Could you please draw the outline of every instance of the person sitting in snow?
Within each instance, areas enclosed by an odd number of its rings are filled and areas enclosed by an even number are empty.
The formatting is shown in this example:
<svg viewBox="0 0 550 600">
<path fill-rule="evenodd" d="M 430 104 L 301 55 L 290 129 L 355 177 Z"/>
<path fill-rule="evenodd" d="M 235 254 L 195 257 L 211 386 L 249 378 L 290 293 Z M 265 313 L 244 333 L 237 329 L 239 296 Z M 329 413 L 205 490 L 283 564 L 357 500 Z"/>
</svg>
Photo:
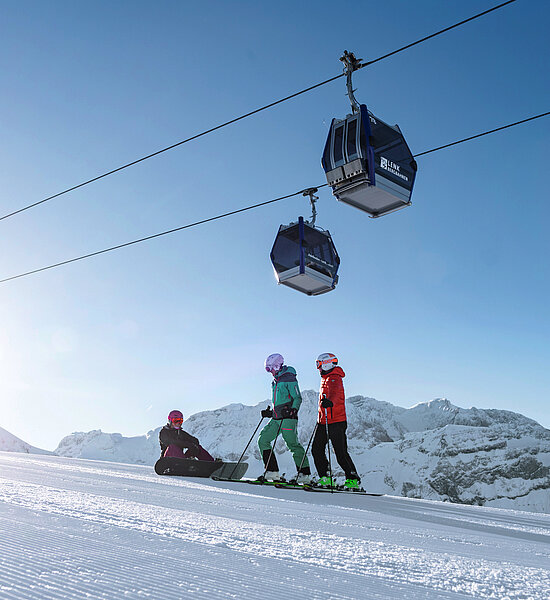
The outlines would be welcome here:
<svg viewBox="0 0 550 600">
<path fill-rule="evenodd" d="M 273 409 L 268 408 L 261 411 L 262 417 L 267 417 L 271 419 L 261 432 L 258 440 L 258 444 L 266 470 L 265 478 L 271 480 L 280 480 L 278 465 L 272 443 L 280 433 L 293 456 L 298 472 L 295 478 L 298 483 L 311 482 L 311 472 L 305 450 L 298 440 L 297 432 L 298 412 L 302 400 L 294 368 L 283 364 L 285 359 L 279 354 L 272 354 L 265 360 L 265 370 L 273 375 L 272 388 L 272 397 Z"/>
<path fill-rule="evenodd" d="M 199 440 L 182 429 L 183 415 L 181 411 L 177 410 L 172 410 L 168 416 L 168 423 L 159 431 L 159 441 L 161 449 L 161 457 L 190 458 L 194 458 L 205 461 L 214 461 L 213 457 L 199 444 Z"/>
<path fill-rule="evenodd" d="M 360 480 L 353 462 L 348 452 L 346 432 L 347 426 L 343 380 L 345 374 L 342 368 L 338 366 L 338 358 L 332 353 L 323 353 L 317 358 L 316 366 L 321 376 L 321 383 L 319 397 L 318 423 L 312 445 L 312 454 L 317 471 L 320 478 L 317 485 L 325 487 L 334 486 L 332 476 L 328 473 L 329 465 L 326 455 L 326 448 L 329 438 L 332 443 L 338 464 L 343 469 L 346 479 L 344 486 L 349 489 L 359 488 Z"/>
</svg>

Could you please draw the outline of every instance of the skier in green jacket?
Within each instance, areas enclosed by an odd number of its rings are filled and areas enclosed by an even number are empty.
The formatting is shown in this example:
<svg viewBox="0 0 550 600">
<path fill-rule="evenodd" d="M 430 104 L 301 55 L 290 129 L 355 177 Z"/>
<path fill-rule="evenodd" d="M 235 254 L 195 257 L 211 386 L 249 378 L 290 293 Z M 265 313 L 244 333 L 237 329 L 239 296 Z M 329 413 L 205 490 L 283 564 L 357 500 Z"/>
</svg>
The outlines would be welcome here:
<svg viewBox="0 0 550 600">
<path fill-rule="evenodd" d="M 284 358 L 279 354 L 272 354 L 265 360 L 265 369 L 273 375 L 272 390 L 272 399 L 273 409 L 269 408 L 262 410 L 262 416 L 271 419 L 261 432 L 259 438 L 258 443 L 266 470 L 265 478 L 271 480 L 280 480 L 279 469 L 272 443 L 280 433 L 292 455 L 298 471 L 295 480 L 299 483 L 309 483 L 311 479 L 311 473 L 308 460 L 303 447 L 298 440 L 297 433 L 298 411 L 302 400 L 294 367 L 284 366 Z"/>
</svg>

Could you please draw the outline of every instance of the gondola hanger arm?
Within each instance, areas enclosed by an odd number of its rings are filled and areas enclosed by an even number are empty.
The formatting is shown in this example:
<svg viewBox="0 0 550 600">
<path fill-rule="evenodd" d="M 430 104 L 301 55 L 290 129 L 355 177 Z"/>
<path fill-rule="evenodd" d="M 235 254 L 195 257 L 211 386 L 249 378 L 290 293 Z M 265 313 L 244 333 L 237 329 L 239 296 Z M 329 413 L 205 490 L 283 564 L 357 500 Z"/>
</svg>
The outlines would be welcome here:
<svg viewBox="0 0 550 600">
<path fill-rule="evenodd" d="M 309 196 L 312 209 L 312 216 L 309 222 L 314 227 L 317 214 L 315 203 L 318 198 L 315 194 L 318 192 L 318 188 L 314 187 L 303 190 L 303 196 Z"/>
<path fill-rule="evenodd" d="M 352 52 L 346 50 L 340 59 L 344 64 L 344 72 L 346 76 L 347 94 L 351 104 L 352 112 L 355 113 L 360 113 L 360 105 L 357 101 L 354 95 L 354 91 L 352 81 L 352 73 L 366 65 L 361 62 L 364 59 L 357 59 Z"/>
</svg>

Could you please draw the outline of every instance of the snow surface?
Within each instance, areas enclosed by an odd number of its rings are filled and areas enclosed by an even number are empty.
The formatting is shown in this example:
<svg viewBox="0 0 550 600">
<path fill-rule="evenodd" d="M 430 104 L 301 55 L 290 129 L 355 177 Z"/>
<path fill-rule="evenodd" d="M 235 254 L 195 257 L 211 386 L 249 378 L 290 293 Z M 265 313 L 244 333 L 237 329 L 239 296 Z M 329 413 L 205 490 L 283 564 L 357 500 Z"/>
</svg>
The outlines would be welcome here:
<svg viewBox="0 0 550 600">
<path fill-rule="evenodd" d="M 374 497 L 321 494 L 199 479 L 158 477 L 149 466 L 0 452 L 0 599 L 5 600 L 128 599 L 276 599 L 392 599 L 457 598 L 550 599 L 550 515 L 395 497 Z"/>
</svg>

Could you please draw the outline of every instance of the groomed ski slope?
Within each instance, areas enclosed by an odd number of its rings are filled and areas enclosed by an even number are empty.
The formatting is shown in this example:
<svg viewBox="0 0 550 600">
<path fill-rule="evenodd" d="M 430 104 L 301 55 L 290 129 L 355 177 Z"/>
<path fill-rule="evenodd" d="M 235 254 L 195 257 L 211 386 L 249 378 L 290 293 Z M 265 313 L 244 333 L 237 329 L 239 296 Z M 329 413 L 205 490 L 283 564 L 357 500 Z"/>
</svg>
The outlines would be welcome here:
<svg viewBox="0 0 550 600">
<path fill-rule="evenodd" d="M 158 477 L 150 467 L 45 456 L 0 452 L 0 596 L 1 600 L 117 599 L 269 599 L 472 598 L 550 598 L 550 515 L 457 505 L 394 497 L 374 497 L 320 494 L 206 480 Z"/>
</svg>

